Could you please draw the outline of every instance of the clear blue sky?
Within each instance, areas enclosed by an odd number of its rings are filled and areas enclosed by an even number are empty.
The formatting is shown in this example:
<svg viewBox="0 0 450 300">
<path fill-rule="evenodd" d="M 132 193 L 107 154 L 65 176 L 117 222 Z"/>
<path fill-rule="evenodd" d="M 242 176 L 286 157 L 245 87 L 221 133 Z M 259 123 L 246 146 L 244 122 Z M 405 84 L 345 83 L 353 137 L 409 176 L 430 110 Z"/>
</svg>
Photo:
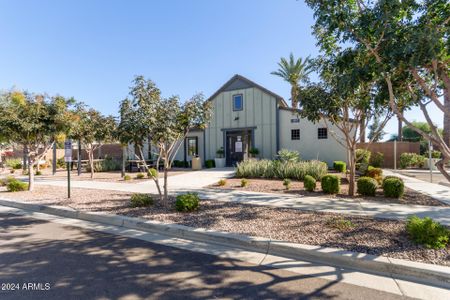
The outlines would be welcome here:
<svg viewBox="0 0 450 300">
<path fill-rule="evenodd" d="M 311 31 L 313 20 L 312 12 L 302 1 L 288 0 L 221 0 L 101 1 L 0 0 L 0 89 L 16 88 L 74 97 L 107 114 L 117 114 L 119 101 L 127 96 L 129 85 L 135 74 L 141 74 L 155 81 L 165 96 L 176 94 L 185 100 L 197 92 L 202 92 L 208 97 L 233 75 L 238 73 L 289 99 L 289 85 L 271 74 L 281 56 L 287 56 L 291 51 L 297 56 L 316 56 L 318 52 Z M 416 110 L 409 114 L 412 119 L 421 120 L 420 112 Z M 396 122 L 391 122 L 386 130 L 391 133 L 396 131 Z M 433 110 L 437 123 L 442 124 L 441 117 Z"/>
</svg>

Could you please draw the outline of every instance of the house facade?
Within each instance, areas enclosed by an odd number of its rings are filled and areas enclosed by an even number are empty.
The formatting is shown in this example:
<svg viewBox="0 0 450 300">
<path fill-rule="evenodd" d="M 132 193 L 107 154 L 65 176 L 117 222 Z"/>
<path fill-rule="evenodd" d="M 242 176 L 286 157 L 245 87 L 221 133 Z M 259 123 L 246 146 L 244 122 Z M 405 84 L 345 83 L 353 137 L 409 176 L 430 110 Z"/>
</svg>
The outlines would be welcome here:
<svg viewBox="0 0 450 300">
<path fill-rule="evenodd" d="M 189 161 L 197 154 L 203 162 L 215 158 L 217 150 L 223 148 L 227 166 L 233 166 L 238 162 L 248 158 L 250 150 L 255 148 L 259 150 L 258 158 L 274 159 L 280 149 L 295 150 L 299 152 L 302 159 L 307 160 L 316 159 L 327 162 L 330 166 L 334 160 L 347 161 L 346 149 L 339 144 L 331 135 L 330 130 L 339 133 L 333 127 L 327 128 L 323 122 L 314 123 L 299 117 L 298 111 L 288 107 L 287 103 L 278 95 L 240 75 L 235 75 L 207 100 L 212 103 L 213 112 L 211 120 L 205 130 L 192 130 L 185 139 L 181 148 L 177 153 L 176 160 Z"/>
</svg>

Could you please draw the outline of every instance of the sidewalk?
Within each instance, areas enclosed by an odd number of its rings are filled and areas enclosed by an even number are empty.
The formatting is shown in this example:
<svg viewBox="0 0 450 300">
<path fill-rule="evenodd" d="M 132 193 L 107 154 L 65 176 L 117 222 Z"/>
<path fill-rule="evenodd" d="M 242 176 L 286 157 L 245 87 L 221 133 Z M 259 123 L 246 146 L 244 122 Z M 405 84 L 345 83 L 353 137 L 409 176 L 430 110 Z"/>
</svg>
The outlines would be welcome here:
<svg viewBox="0 0 450 300">
<path fill-rule="evenodd" d="M 418 192 L 425 194 L 446 204 L 450 205 L 450 187 L 438 184 L 428 182 L 424 181 L 411 177 L 403 175 L 391 170 L 383 169 L 384 175 L 391 175 L 399 177 L 404 180 L 405 186 Z"/>
</svg>

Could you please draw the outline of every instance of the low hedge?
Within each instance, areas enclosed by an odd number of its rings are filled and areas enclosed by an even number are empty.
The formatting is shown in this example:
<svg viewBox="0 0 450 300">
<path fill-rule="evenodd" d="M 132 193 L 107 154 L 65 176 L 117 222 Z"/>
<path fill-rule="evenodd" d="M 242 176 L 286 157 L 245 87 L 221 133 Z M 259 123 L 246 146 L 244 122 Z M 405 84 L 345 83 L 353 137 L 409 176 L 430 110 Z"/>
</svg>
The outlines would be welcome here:
<svg viewBox="0 0 450 300">
<path fill-rule="evenodd" d="M 146 194 L 133 194 L 131 197 L 130 202 L 130 206 L 133 207 L 144 207 L 148 206 L 153 205 L 154 202 L 152 197 L 150 195 Z"/>
<path fill-rule="evenodd" d="M 321 180 L 321 185 L 323 192 L 330 194 L 336 194 L 340 192 L 340 177 L 336 175 L 330 174 L 326 174 L 328 175 L 323 176 Z"/>
<path fill-rule="evenodd" d="M 25 191 L 28 189 L 28 184 L 24 182 L 20 181 L 16 179 L 12 179 L 8 181 L 6 185 L 7 189 L 8 192 L 12 192 Z"/>
<path fill-rule="evenodd" d="M 428 217 L 422 218 L 415 216 L 410 216 L 407 221 L 406 229 L 410 238 L 415 242 L 423 245 L 428 248 L 438 249 L 442 249 L 446 247 L 449 241 L 450 235 L 450 231 L 444 226 Z"/>
<path fill-rule="evenodd" d="M 307 191 L 312 192 L 316 189 L 316 179 L 311 176 L 307 175 L 306 175 L 304 179 L 304 187 Z"/>
<path fill-rule="evenodd" d="M 384 179 L 382 185 L 384 194 L 386 197 L 395 198 L 399 198 L 403 196 L 404 192 L 404 184 L 402 180 L 400 178 L 390 177 L 391 178 Z"/>
<path fill-rule="evenodd" d="M 368 177 L 360 177 L 357 181 L 357 193 L 358 193 L 364 196 L 375 196 L 376 191 L 378 183 L 377 182 L 374 178 Z"/>
<path fill-rule="evenodd" d="M 213 160 L 206 160 L 205 163 L 205 167 L 208 168 L 214 168 L 215 166 L 215 161 Z"/>
<path fill-rule="evenodd" d="M 177 211 L 184 212 L 188 212 L 193 211 L 198 209 L 199 205 L 199 198 L 197 194 L 195 193 L 188 193 L 180 195 L 176 196 L 176 201 L 175 206 Z"/>
<path fill-rule="evenodd" d="M 415 153 L 402 153 L 400 156 L 400 168 L 405 169 L 405 168 L 416 167 L 421 168 L 424 166 L 426 159 L 425 157 Z"/>
<path fill-rule="evenodd" d="M 334 161 L 333 164 L 333 169 L 337 171 L 337 172 L 344 173 L 346 172 L 346 163 L 343 161 Z"/>
</svg>

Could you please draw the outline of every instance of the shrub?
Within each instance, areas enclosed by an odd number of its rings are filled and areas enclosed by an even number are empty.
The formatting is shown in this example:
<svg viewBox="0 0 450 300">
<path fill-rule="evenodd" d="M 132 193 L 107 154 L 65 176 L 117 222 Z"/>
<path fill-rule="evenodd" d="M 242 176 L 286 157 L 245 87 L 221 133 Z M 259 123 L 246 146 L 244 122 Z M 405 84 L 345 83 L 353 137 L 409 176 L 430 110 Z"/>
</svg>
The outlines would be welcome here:
<svg viewBox="0 0 450 300">
<path fill-rule="evenodd" d="M 326 174 L 328 175 L 323 176 L 321 180 L 321 184 L 323 192 L 331 194 L 336 194 L 340 192 L 340 180 L 339 176 L 331 174 Z"/>
<path fill-rule="evenodd" d="M 377 168 L 372 166 L 369 166 L 366 173 L 367 176 L 373 178 L 380 177 L 382 176 L 383 172 L 381 168 Z"/>
<path fill-rule="evenodd" d="M 449 241 L 450 231 L 444 226 L 428 217 L 422 218 L 416 216 L 412 216 L 407 219 L 406 229 L 408 233 L 410 238 L 415 242 L 423 245 L 428 248 L 439 249 L 445 248 Z"/>
<path fill-rule="evenodd" d="M 42 172 L 40 171 L 36 171 L 35 175 L 37 176 L 41 176 L 42 174 Z"/>
<path fill-rule="evenodd" d="M 363 163 L 368 164 L 370 163 L 371 153 L 369 150 L 361 149 L 357 149 L 355 154 L 356 156 L 356 163 Z"/>
<path fill-rule="evenodd" d="M 239 186 L 244 187 L 248 186 L 248 182 L 249 183 L 247 179 L 243 178 L 242 180 L 241 178 L 241 185 Z"/>
<path fill-rule="evenodd" d="M 129 175 L 124 175 L 123 180 L 125 181 L 127 181 L 131 180 L 131 176 Z"/>
<path fill-rule="evenodd" d="M 304 186 L 307 191 L 312 192 L 315 190 L 316 186 L 316 179 L 309 175 L 306 175 L 304 179 Z"/>
<path fill-rule="evenodd" d="M 216 151 L 216 154 L 217 158 L 223 158 L 224 156 L 224 149 L 225 148 L 221 147 Z"/>
<path fill-rule="evenodd" d="M 334 218 L 327 220 L 326 225 L 333 228 L 341 230 L 348 230 L 353 228 L 356 226 L 350 220 L 343 218 Z"/>
<path fill-rule="evenodd" d="M 286 190 L 289 190 L 291 186 L 291 180 L 287 178 L 283 180 L 283 185 L 285 186 Z"/>
<path fill-rule="evenodd" d="M 214 168 L 215 166 L 215 161 L 213 160 L 206 160 L 205 163 L 205 167 L 208 168 Z"/>
<path fill-rule="evenodd" d="M 440 151 L 436 150 L 432 150 L 431 155 L 432 158 L 435 159 L 440 159 L 442 157 L 442 153 Z M 429 151 L 426 151 L 424 155 L 427 159 L 429 156 Z"/>
<path fill-rule="evenodd" d="M 370 165 L 374 166 L 372 167 L 380 168 L 383 166 L 384 160 L 384 154 L 380 152 L 375 152 L 377 153 L 372 153 L 370 160 Z"/>
<path fill-rule="evenodd" d="M 253 157 L 257 157 L 255 156 L 259 155 L 259 149 L 257 148 L 252 148 L 249 150 L 249 154 Z"/>
<path fill-rule="evenodd" d="M 225 186 L 227 181 L 225 180 L 227 179 L 220 179 L 218 182 L 218 186 Z"/>
<path fill-rule="evenodd" d="M 122 168 L 122 164 L 121 162 L 110 157 L 106 157 L 105 159 L 98 161 L 94 161 L 94 172 L 104 172 L 121 170 Z M 88 164 L 86 168 L 87 172 L 91 172 L 91 166 Z"/>
<path fill-rule="evenodd" d="M 402 153 L 400 156 L 400 168 L 405 169 L 403 168 L 417 167 L 421 168 L 424 166 L 426 159 L 425 157 L 415 153 Z"/>
<path fill-rule="evenodd" d="M 153 199 L 150 195 L 146 194 L 133 194 L 131 197 L 130 202 L 130 206 L 133 207 L 143 207 L 153 205 Z"/>
<path fill-rule="evenodd" d="M 382 181 L 382 184 L 384 184 L 385 180 L 393 178 L 396 179 L 400 180 L 402 182 L 404 181 L 400 178 L 396 176 L 390 175 L 387 176 L 385 176 Z"/>
<path fill-rule="evenodd" d="M 342 173 L 346 172 L 346 163 L 342 161 L 334 161 L 333 164 L 333 169 L 337 171 L 338 172 Z"/>
<path fill-rule="evenodd" d="M 147 177 L 150 178 L 156 178 L 158 177 L 158 173 L 156 169 L 152 168 L 148 169 L 147 173 Z"/>
<path fill-rule="evenodd" d="M 136 179 L 142 179 L 146 176 L 142 173 L 139 173 L 136 175 Z"/>
<path fill-rule="evenodd" d="M 7 185 L 10 181 L 17 180 L 12 176 L 8 176 L 2 179 L 0 179 L 0 186 L 7 186 Z"/>
<path fill-rule="evenodd" d="M 10 159 L 7 159 L 5 163 L 6 166 L 11 168 L 12 169 L 17 170 L 22 168 L 22 160 L 18 158 L 14 158 Z"/>
<path fill-rule="evenodd" d="M 374 178 L 368 177 L 360 177 L 357 181 L 357 193 L 358 193 L 364 196 L 375 196 L 375 194 L 377 186 L 377 182 Z"/>
<path fill-rule="evenodd" d="M 236 168 L 236 176 L 242 178 L 258 178 L 281 179 L 289 178 L 289 179 L 302 181 L 307 174 L 318 180 L 327 173 L 328 167 L 326 163 L 314 160 L 312 161 L 304 161 L 294 162 L 274 160 L 264 160 L 245 160 L 239 163 Z"/>
<path fill-rule="evenodd" d="M 28 184 L 24 182 L 20 181 L 16 179 L 11 179 L 13 180 L 9 180 L 6 185 L 7 189 L 7 191 L 12 192 L 24 191 L 28 189 Z"/>
<path fill-rule="evenodd" d="M 64 161 L 64 157 L 57 159 L 56 163 L 57 167 L 57 168 L 61 168 L 65 169 L 66 167 L 66 162 Z"/>
<path fill-rule="evenodd" d="M 277 154 L 278 154 L 278 158 L 283 162 L 298 162 L 300 159 L 300 153 L 297 151 L 293 151 L 285 149 L 281 149 Z"/>
<path fill-rule="evenodd" d="M 185 193 L 187 194 L 178 195 L 176 198 L 176 210 L 182 212 L 187 212 L 192 211 L 197 209 L 199 205 L 199 198 L 197 194 L 195 193 Z"/>
<path fill-rule="evenodd" d="M 404 184 L 402 180 L 398 178 L 394 178 L 392 177 L 383 180 L 383 185 L 382 185 L 385 197 L 397 198 L 401 198 L 404 193 Z"/>
</svg>

